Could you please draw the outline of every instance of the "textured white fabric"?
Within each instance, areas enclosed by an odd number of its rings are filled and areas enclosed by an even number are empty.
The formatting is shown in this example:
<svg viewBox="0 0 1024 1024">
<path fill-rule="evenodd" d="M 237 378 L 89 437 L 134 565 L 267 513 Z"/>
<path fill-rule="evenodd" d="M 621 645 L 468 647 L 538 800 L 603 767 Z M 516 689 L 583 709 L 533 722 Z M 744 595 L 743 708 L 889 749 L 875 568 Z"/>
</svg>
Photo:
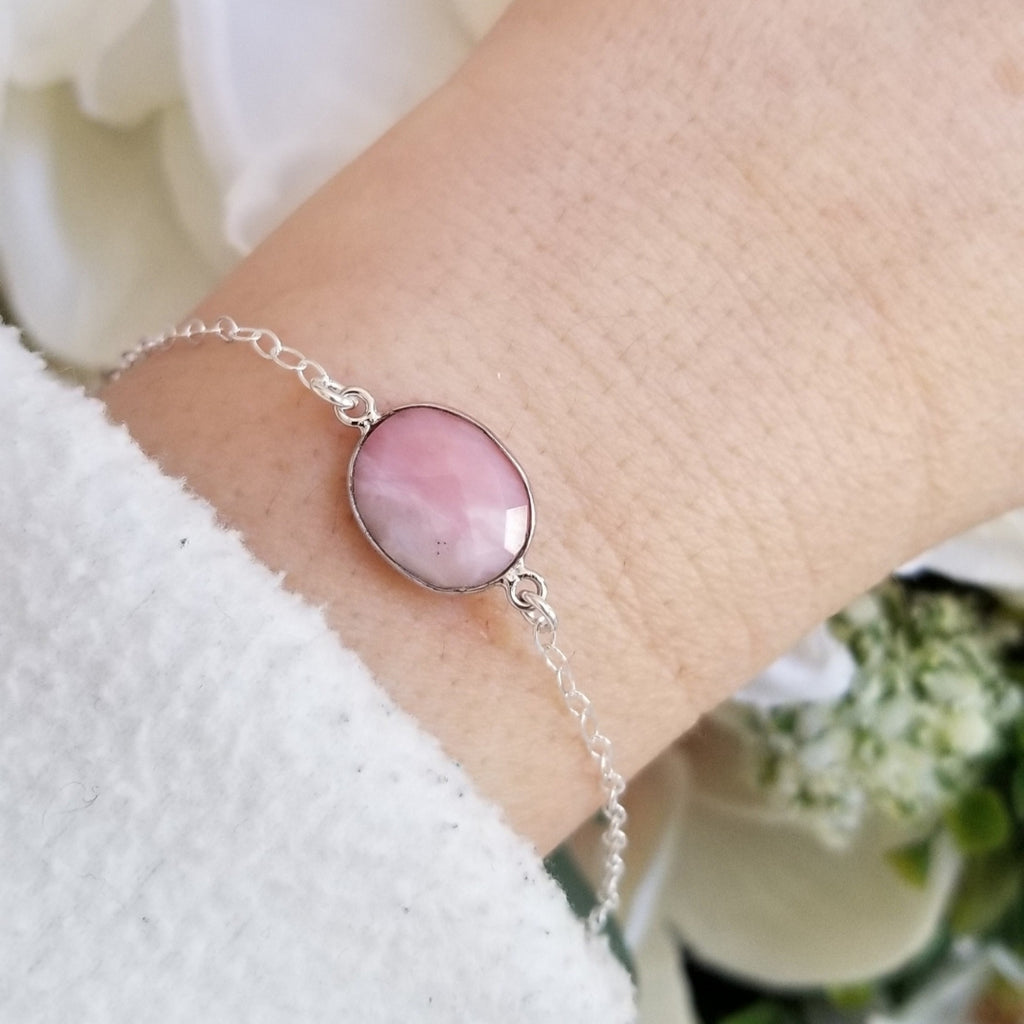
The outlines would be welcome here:
<svg viewBox="0 0 1024 1024">
<path fill-rule="evenodd" d="M 590 944 L 530 847 L 508 829 L 454 763 L 380 691 L 315 610 L 284 590 L 276 577 L 249 556 L 238 538 L 216 525 L 212 511 L 145 459 L 124 432 L 107 424 L 98 403 L 62 386 L 0 328 L 0 858 L 0 1020 L 7 1024 L 122 1024 L 318 1022 L 624 1022 L 632 1017 L 630 984 L 601 943 Z"/>
</svg>

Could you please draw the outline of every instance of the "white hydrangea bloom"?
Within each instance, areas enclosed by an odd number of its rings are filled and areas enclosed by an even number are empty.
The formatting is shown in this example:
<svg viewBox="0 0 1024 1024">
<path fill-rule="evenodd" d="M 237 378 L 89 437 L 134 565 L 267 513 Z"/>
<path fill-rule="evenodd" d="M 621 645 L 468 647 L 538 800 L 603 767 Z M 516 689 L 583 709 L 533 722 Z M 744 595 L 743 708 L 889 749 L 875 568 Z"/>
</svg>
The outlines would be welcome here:
<svg viewBox="0 0 1024 1024">
<path fill-rule="evenodd" d="M 728 705 L 716 714 L 717 721 L 741 735 L 756 753 L 759 783 L 773 805 L 814 829 L 824 842 L 840 846 L 849 842 L 870 809 L 912 826 L 929 823 L 976 779 L 985 757 L 999 751 L 1004 730 L 1021 712 L 1024 701 L 1020 687 L 1003 672 L 997 656 L 1004 645 L 1018 638 L 1021 624 L 1004 613 L 984 611 L 945 593 L 905 594 L 892 583 L 861 599 L 835 621 L 841 639 L 850 645 L 859 664 L 852 687 L 840 699 L 765 708 Z"/>
</svg>

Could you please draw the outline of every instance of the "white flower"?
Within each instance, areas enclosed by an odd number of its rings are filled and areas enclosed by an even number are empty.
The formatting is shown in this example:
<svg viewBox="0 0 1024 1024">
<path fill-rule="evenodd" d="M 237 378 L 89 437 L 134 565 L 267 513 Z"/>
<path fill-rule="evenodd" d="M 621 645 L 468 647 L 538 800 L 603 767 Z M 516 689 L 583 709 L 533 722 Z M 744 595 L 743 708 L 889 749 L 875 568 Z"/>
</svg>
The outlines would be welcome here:
<svg viewBox="0 0 1024 1024">
<path fill-rule="evenodd" d="M 802 638 L 794 647 L 764 670 L 733 697 L 739 702 L 764 707 L 812 701 L 829 701 L 838 698 L 848 690 L 856 669 L 855 663 L 846 645 L 837 640 L 825 624 L 821 624 Z"/>
<path fill-rule="evenodd" d="M 708 717 L 686 740 L 656 762 L 627 798 L 635 844 L 628 860 L 631 882 L 624 890 L 624 932 L 637 957 L 641 991 L 653 976 L 657 1002 L 680 998 L 664 971 L 672 949 L 684 942 L 689 953 L 726 972 L 772 987 L 835 986 L 863 982 L 901 966 L 931 940 L 959 876 L 960 857 L 948 835 L 931 839 L 939 814 L 978 777 L 976 759 L 999 752 L 1005 727 L 1021 713 L 1020 690 L 1002 672 L 1000 652 L 1019 633 L 1018 619 L 941 591 L 908 593 L 891 583 L 865 596 L 832 624 L 857 655 L 854 685 L 838 698 L 771 707 L 735 703 Z M 916 882 L 896 868 L 897 860 L 908 872 L 914 856 L 928 848 L 931 861 Z"/>
<path fill-rule="evenodd" d="M 632 783 L 628 792 L 630 810 L 628 870 L 623 883 L 621 924 L 625 943 L 630 950 L 639 971 L 638 1006 L 640 1024 L 700 1024 L 694 1012 L 682 966 L 679 936 L 674 922 L 663 913 L 667 890 L 678 883 L 677 854 L 681 831 L 685 826 L 685 808 L 690 788 L 688 762 L 678 755 L 662 756 Z M 573 854 L 586 874 L 594 880 L 601 875 L 603 856 L 600 824 L 592 819 L 572 839 Z"/>
<path fill-rule="evenodd" d="M 98 0 L 10 0 L 0 7 L 0 220 L 1 285 L 22 326 L 50 353 L 82 365 L 109 365 L 136 337 L 184 314 L 220 276 L 334 171 L 363 150 L 454 70 L 506 5 L 503 0 L 323 0 L 297 7 L 279 0 Z M 719 729 L 671 752 L 631 794 L 632 834 L 626 932 L 640 959 L 644 1020 L 693 1020 L 677 957 L 677 936 L 706 958 L 768 983 L 817 984 L 859 980 L 901 962 L 929 937 L 956 875 L 956 855 L 940 847 L 923 890 L 903 884 L 884 858 L 889 845 L 906 837 L 872 821 L 847 850 L 832 850 L 743 786 L 747 754 Z M 1024 510 L 1004 517 L 926 552 L 900 571 L 930 569 L 970 583 L 1024 593 Z M 835 698 L 846 692 L 855 669 L 846 648 L 821 626 L 758 677 L 741 698 L 756 706 Z M 950 744 L 968 753 L 982 751 L 992 740 L 989 708 L 968 696 L 935 726 Z M 822 728 L 787 769 L 818 776 L 823 787 L 840 787 L 830 768 L 849 754 L 847 737 Z M 920 787 L 931 766 L 905 750 L 885 768 L 901 787 Z M 906 732 L 909 710 L 891 702 L 874 722 L 879 736 L 893 738 Z M 935 671 L 927 681 L 936 701 L 948 700 L 957 678 Z M 849 793 L 844 812 L 860 821 L 863 797 Z M 917 1015 L 898 1024 L 955 1019 Z M 808 711 L 801 727 L 813 730 L 814 711 Z"/>
<path fill-rule="evenodd" d="M 673 874 L 667 885 L 661 912 L 694 955 L 726 971 L 774 987 L 855 984 L 901 966 L 931 940 L 958 875 L 959 859 L 949 842 L 937 843 L 924 887 L 910 885 L 893 869 L 887 854 L 906 838 L 875 822 L 867 823 L 845 849 L 831 849 L 805 828 L 788 821 L 767 822 L 760 809 L 698 790 L 692 797 L 682 825 Z"/>
<path fill-rule="evenodd" d="M 1024 509 L 1017 509 L 956 536 L 916 557 L 899 568 L 899 575 L 909 575 L 926 570 L 941 574 L 951 579 L 998 591 L 1024 596 Z"/>
<path fill-rule="evenodd" d="M 900 566 L 896 571 L 899 576 L 910 576 L 926 571 L 937 573 L 953 580 L 1000 592 L 1004 598 L 1016 603 L 1024 602 L 1024 509 L 1017 509 L 956 536 L 926 551 Z M 844 693 L 853 676 L 854 666 L 845 647 L 822 624 L 735 694 L 735 699 L 762 707 L 816 700 L 830 700 Z M 850 605 L 844 610 L 847 617 L 855 617 L 860 606 L 870 615 L 870 598 Z"/>
<path fill-rule="evenodd" d="M 1001 750 L 1007 728 L 1022 711 L 1022 691 L 1006 673 L 1001 654 L 1006 644 L 1017 641 L 1021 629 L 1017 618 L 946 592 L 910 591 L 892 583 L 879 587 L 833 621 L 832 630 L 852 647 L 858 662 L 854 683 L 840 699 L 765 708 L 728 704 L 714 716 L 757 751 L 757 764 L 751 772 L 774 807 L 816 830 L 824 841 L 842 846 L 856 831 L 863 817 L 875 811 L 913 826 L 929 826 L 956 796 L 975 782 L 983 761 Z"/>
<path fill-rule="evenodd" d="M 504 5 L 490 0 L 322 0 L 299 8 L 282 0 L 265 0 L 255 9 L 249 0 L 11 0 L 0 8 L 0 78 L 7 107 L 0 110 L 0 271 L 3 289 L 19 323 L 46 351 L 78 365 L 110 365 L 136 338 L 183 316 L 227 269 L 335 171 L 358 154 L 455 70 Z"/>
<path fill-rule="evenodd" d="M 57 86 L 39 90 L 11 89 L 0 142 L 0 263 L 3 287 L 21 325 L 52 354 L 82 365 L 109 362 L 153 321 L 158 325 L 188 309 L 206 290 L 216 273 L 181 227 L 168 194 L 153 186 L 159 180 L 160 137 L 152 124 L 129 133 L 115 133 L 82 120 L 68 89 Z"/>
<path fill-rule="evenodd" d="M 900 966 L 927 944 L 939 922 L 959 872 L 959 857 L 948 840 L 936 843 L 924 885 L 912 885 L 893 869 L 888 853 L 916 837 L 915 833 L 873 819 L 845 849 L 829 848 L 807 829 L 773 810 L 751 784 L 745 768 L 748 753 L 733 735 L 707 723 L 686 742 L 662 756 L 628 795 L 632 837 L 623 912 L 624 934 L 636 957 L 641 998 L 650 1009 L 640 1020 L 645 1024 L 677 1019 L 659 1008 L 687 1000 L 686 990 L 667 965 L 680 974 L 679 944 L 684 942 L 693 955 L 729 973 L 771 987 L 804 987 L 854 984 Z M 592 873 L 601 852 L 591 833 L 577 837 L 577 852 Z"/>
</svg>

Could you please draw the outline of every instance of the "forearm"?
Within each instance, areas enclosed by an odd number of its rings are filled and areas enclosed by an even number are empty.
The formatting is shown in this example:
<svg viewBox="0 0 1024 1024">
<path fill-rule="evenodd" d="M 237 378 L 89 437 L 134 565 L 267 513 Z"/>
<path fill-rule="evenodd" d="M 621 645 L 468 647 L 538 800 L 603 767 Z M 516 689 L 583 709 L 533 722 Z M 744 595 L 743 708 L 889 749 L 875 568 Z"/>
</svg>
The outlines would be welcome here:
<svg viewBox="0 0 1024 1024">
<path fill-rule="evenodd" d="M 1024 306 L 1008 267 L 1019 241 L 1020 187 L 1004 132 L 1021 121 L 1000 107 L 991 70 L 1001 44 L 976 28 L 968 63 L 939 24 L 913 26 L 912 68 L 889 41 L 894 31 L 829 7 L 829 25 L 759 4 L 735 25 L 717 5 L 520 3 L 455 79 L 301 209 L 203 305 L 201 313 L 271 327 L 342 379 L 368 387 L 385 405 L 432 401 L 462 409 L 493 428 L 529 472 L 540 517 L 529 563 L 548 578 L 576 670 L 630 774 L 799 635 L 916 551 L 1020 498 L 1006 463 L 1021 453 L 1014 422 L 1023 369 L 1012 338 Z M 229 346 L 207 345 L 154 357 L 108 390 L 111 408 L 170 472 L 183 474 L 293 587 L 317 603 L 400 703 L 429 728 L 543 849 L 555 844 L 597 801 L 591 770 L 520 621 L 496 593 L 449 599 L 421 591 L 384 567 L 357 533 L 346 504 L 344 469 L 355 438 L 284 374 Z M 981 111 L 956 119 L 963 102 Z"/>
</svg>

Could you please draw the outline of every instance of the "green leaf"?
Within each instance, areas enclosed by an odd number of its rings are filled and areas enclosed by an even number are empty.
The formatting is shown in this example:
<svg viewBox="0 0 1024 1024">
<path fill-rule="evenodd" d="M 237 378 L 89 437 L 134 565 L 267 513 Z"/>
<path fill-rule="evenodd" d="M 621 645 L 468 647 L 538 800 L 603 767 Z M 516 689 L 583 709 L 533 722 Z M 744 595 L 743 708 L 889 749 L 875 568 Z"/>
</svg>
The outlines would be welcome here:
<svg viewBox="0 0 1024 1024">
<path fill-rule="evenodd" d="M 949 923 L 954 932 L 963 935 L 976 935 L 989 929 L 1007 914 L 1021 893 L 1021 865 L 1012 851 L 1005 851 L 992 855 L 968 859 L 949 913 Z"/>
<path fill-rule="evenodd" d="M 1012 821 L 1004 800 L 998 791 L 990 787 L 981 787 L 965 794 L 946 814 L 946 824 L 959 849 L 969 857 L 991 852 L 1003 847 L 1009 841 L 1012 831 Z"/>
<path fill-rule="evenodd" d="M 1010 948 L 1020 957 L 1024 957 L 1024 892 L 1018 892 L 1017 899 L 1002 918 L 993 937 L 998 941 Z M 1019 890 L 1024 890 L 1024 886 L 1019 886 Z"/>
<path fill-rule="evenodd" d="M 1019 821 L 1024 822 L 1024 763 L 1020 763 L 1015 766 L 1010 782 L 1010 789 L 1011 801 L 1015 816 Z"/>
<path fill-rule="evenodd" d="M 718 1020 L 718 1024 L 793 1024 L 793 1017 L 784 1007 L 776 1003 L 767 1001 L 760 1001 Z"/>
<path fill-rule="evenodd" d="M 886 855 L 886 859 L 898 874 L 911 885 L 920 889 L 925 888 L 931 863 L 932 851 L 932 844 L 930 838 L 906 846 L 891 850 Z"/>
<path fill-rule="evenodd" d="M 828 989 L 827 993 L 830 1002 L 838 1009 L 844 1011 L 854 1011 L 866 1009 L 872 1002 L 876 993 L 876 988 L 872 983 L 866 982 L 859 985 L 850 985 Z"/>
</svg>

